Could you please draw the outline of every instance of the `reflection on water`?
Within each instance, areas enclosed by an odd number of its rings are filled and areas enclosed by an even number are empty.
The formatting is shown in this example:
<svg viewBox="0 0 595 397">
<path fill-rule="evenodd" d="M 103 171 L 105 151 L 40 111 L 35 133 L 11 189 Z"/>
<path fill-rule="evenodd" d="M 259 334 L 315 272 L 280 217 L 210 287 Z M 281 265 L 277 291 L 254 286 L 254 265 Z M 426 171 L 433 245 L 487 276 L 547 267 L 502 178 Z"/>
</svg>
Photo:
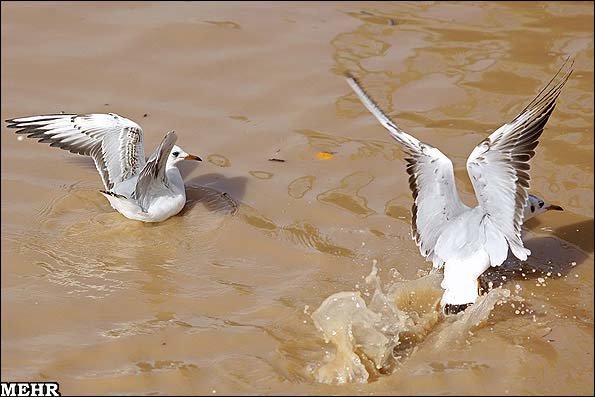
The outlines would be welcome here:
<svg viewBox="0 0 595 397">
<path fill-rule="evenodd" d="M 303 197 L 307 192 L 311 190 L 316 179 L 316 176 L 304 176 L 295 179 L 289 184 L 288 189 L 288 194 L 295 199 L 299 199 Z"/>
<path fill-rule="evenodd" d="M 220 154 L 212 154 L 207 157 L 208 161 L 213 164 L 220 167 L 229 167 L 231 164 L 230 160 L 228 159 L 224 156 Z"/>
<path fill-rule="evenodd" d="M 395 159 L 400 150 L 392 144 L 385 141 L 365 140 L 357 139 L 335 136 L 311 130 L 298 130 L 297 133 L 306 137 L 309 146 L 321 152 L 332 153 L 340 153 L 344 156 L 348 155 L 350 159 L 354 160 L 364 158 L 373 157 L 382 154 L 386 159 L 390 160 Z"/>
<path fill-rule="evenodd" d="M 332 243 L 332 239 L 325 235 L 315 226 L 306 222 L 298 222 L 284 226 L 278 226 L 271 220 L 260 214 L 253 208 L 243 204 L 241 207 L 240 216 L 250 225 L 260 230 L 269 236 L 277 238 L 307 250 L 314 250 L 323 253 L 346 257 L 353 257 L 354 253 L 349 249 Z"/>
<path fill-rule="evenodd" d="M 321 202 L 334 205 L 361 216 L 368 216 L 374 213 L 367 205 L 367 199 L 358 193 L 360 190 L 371 183 L 374 179 L 372 176 L 362 172 L 357 172 L 343 178 L 338 187 L 318 195 L 317 199 Z"/>
<path fill-rule="evenodd" d="M 255 171 L 249 171 L 249 174 L 258 179 L 264 179 L 264 180 L 272 178 L 274 174 L 269 172 L 257 170 L 253 170 Z"/>
<path fill-rule="evenodd" d="M 185 248 L 198 249 L 203 257 L 213 251 L 217 240 L 217 231 L 229 217 L 237 213 L 237 204 L 224 192 L 192 184 L 186 186 L 187 204 L 183 211 L 169 222 L 157 224 L 147 224 L 140 222 L 130 222 L 109 207 L 95 189 L 75 183 L 60 196 L 49 201 L 38 213 L 39 221 L 43 228 L 27 238 L 14 233 L 4 238 L 22 243 L 21 249 L 33 250 L 43 254 L 46 258 L 36 264 L 46 271 L 48 280 L 61 286 L 71 293 L 93 298 L 100 298 L 122 289 L 130 288 L 138 282 L 127 277 L 119 280 L 119 274 L 123 272 L 141 273 L 147 276 L 141 287 L 152 299 L 161 300 L 166 293 L 174 293 L 176 286 L 171 280 L 171 269 L 178 250 Z M 183 236 L 175 232 L 181 227 L 187 232 Z"/>
<path fill-rule="evenodd" d="M 104 334 L 109 337 L 116 338 L 124 337 L 133 335 L 150 334 L 156 330 L 170 326 L 193 327 L 190 324 L 176 319 L 174 314 L 169 312 L 163 312 L 157 314 L 155 319 L 141 322 L 129 322 L 122 324 L 115 328 L 107 331 Z"/>
<path fill-rule="evenodd" d="M 407 199 L 404 199 L 403 195 L 398 196 L 400 197 L 389 200 L 385 205 L 385 214 L 394 218 L 398 219 L 407 220 L 409 223 L 411 220 L 411 208 L 398 204 L 408 200 L 410 200 L 408 196 Z"/>
</svg>

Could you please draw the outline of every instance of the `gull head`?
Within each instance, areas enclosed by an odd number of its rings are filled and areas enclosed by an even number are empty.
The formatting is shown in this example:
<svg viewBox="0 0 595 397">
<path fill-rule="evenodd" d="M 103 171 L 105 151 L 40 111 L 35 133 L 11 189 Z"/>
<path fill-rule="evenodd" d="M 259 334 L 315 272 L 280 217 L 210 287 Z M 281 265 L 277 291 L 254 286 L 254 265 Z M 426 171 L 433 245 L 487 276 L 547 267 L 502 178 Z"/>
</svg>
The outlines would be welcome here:
<svg viewBox="0 0 595 397">
<path fill-rule="evenodd" d="M 203 161 L 200 157 L 190 154 L 185 151 L 180 147 L 175 144 L 172 149 L 169 157 L 167 161 L 167 166 L 172 166 L 184 160 L 188 160 Z"/>
<path fill-rule="evenodd" d="M 524 221 L 525 221 L 542 213 L 552 210 L 559 211 L 563 211 L 563 208 L 557 205 L 550 203 L 543 199 L 535 195 L 529 194 L 527 203 L 524 210 Z"/>
</svg>

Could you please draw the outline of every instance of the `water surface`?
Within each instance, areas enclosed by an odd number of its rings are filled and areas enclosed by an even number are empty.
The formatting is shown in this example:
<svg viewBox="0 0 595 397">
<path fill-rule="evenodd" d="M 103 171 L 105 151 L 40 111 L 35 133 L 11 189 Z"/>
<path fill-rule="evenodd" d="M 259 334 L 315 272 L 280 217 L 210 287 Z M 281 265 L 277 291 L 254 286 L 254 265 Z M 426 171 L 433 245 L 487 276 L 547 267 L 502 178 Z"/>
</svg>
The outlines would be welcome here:
<svg viewBox="0 0 595 397">
<path fill-rule="evenodd" d="M 195 169 L 185 168 L 190 205 L 179 215 L 157 226 L 132 222 L 115 213 L 99 192 L 101 182 L 92 164 L 83 158 L 18 137 L 2 125 L 1 380 L 59 380 L 63 394 L 253 394 L 504 394 L 593 394 L 593 3 L 141 3 L 14 3 L 2 3 L 1 118 L 56 112 L 117 112 L 143 125 L 147 154 L 153 151 L 168 130 L 177 130 L 180 146 L 206 160 Z M 523 311 L 507 303 L 496 307 L 481 325 L 444 348 L 434 343 L 445 322 L 430 326 L 428 336 L 415 341 L 398 364 L 360 384 L 328 385 L 316 381 L 315 372 L 336 353 L 333 343 L 326 344 L 311 315 L 331 294 L 354 291 L 370 306 L 374 288 L 364 282 L 375 259 L 381 287 L 419 278 L 429 269 L 410 237 L 410 196 L 403 154 L 350 90 L 340 73 L 351 70 L 402 128 L 445 152 L 452 160 L 463 201 L 476 203 L 465 169 L 466 158 L 476 144 L 503 123 L 512 119 L 552 76 L 568 54 L 576 56 L 575 72 L 563 91 L 532 162 L 532 192 L 566 208 L 564 213 L 548 213 L 526 224 L 526 244 L 534 253 L 526 264 L 513 263 L 490 281 L 505 280 L 504 287 L 523 300 Z"/>
</svg>

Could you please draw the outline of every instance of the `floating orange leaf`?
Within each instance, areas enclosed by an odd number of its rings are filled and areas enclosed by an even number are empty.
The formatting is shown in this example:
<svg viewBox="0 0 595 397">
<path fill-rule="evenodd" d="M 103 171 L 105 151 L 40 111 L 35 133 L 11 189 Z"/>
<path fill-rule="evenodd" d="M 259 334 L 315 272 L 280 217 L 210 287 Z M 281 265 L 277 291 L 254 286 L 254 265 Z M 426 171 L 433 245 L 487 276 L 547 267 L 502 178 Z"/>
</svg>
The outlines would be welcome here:
<svg viewBox="0 0 595 397">
<path fill-rule="evenodd" d="M 334 157 L 334 153 L 328 152 L 320 152 L 316 154 L 316 157 L 320 160 L 328 160 L 333 158 Z"/>
</svg>

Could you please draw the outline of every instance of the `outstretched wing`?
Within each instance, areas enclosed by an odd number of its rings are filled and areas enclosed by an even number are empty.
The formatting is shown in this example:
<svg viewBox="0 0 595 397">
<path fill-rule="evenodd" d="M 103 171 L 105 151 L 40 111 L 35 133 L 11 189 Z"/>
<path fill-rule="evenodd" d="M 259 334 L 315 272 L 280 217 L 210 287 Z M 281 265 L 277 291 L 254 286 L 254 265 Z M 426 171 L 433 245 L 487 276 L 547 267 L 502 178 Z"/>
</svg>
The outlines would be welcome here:
<svg viewBox="0 0 595 397">
<path fill-rule="evenodd" d="M 168 187 L 167 179 L 165 174 L 165 170 L 168 158 L 177 139 L 175 131 L 168 132 L 158 147 L 149 159 L 140 173 L 138 178 L 133 196 L 144 211 L 148 210 L 152 193 Z"/>
<path fill-rule="evenodd" d="M 418 140 L 400 129 L 373 101 L 366 93 L 356 79 L 351 76 L 346 76 L 348 83 L 368 110 L 373 114 L 399 144 L 404 152 L 409 155 L 407 159 L 407 171 L 409 175 L 409 185 L 413 194 L 414 202 L 412 209 L 412 236 L 419 248 L 422 255 L 428 260 L 432 260 L 437 267 L 443 265 L 442 260 L 434 255 L 434 249 L 439 236 L 447 222 L 462 213 L 467 207 L 461 202 L 456 188 L 452 163 L 446 156 L 437 149 Z"/>
<path fill-rule="evenodd" d="M 90 114 L 86 115 L 64 114 L 55 114 L 17 118 L 6 120 L 8 128 L 15 128 L 17 134 L 24 134 L 39 141 L 74 153 L 91 156 L 94 160 L 105 187 L 109 191 L 118 183 L 138 174 L 145 163 L 142 128 L 134 122 L 111 112 L 110 114 Z"/>
<path fill-rule="evenodd" d="M 467 160 L 467 169 L 475 191 L 477 199 L 487 216 L 503 235 L 515 256 L 524 261 L 531 252 L 523 246 L 521 238 L 521 226 L 523 222 L 523 212 L 527 201 L 530 177 L 529 172 L 530 168 L 529 161 L 535 154 L 534 150 L 538 144 L 538 139 L 555 107 L 556 101 L 562 89 L 572 72 L 573 61 L 565 73 L 561 73 L 567 63 L 567 61 L 554 77 L 517 117 L 499 128 L 475 148 Z"/>
</svg>

